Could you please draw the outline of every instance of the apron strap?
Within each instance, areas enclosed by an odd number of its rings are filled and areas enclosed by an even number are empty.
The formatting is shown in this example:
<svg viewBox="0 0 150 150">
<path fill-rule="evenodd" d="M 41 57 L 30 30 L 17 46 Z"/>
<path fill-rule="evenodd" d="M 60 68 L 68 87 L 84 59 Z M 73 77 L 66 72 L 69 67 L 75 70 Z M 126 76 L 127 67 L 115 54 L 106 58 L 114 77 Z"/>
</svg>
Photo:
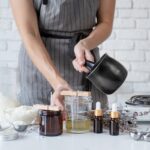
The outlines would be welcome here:
<svg viewBox="0 0 150 150">
<path fill-rule="evenodd" d="M 49 33 L 50 32 L 43 30 L 45 29 L 40 29 L 40 35 L 43 37 L 48 38 L 61 39 L 70 39 L 74 37 L 75 36 L 68 36 L 64 35 L 66 36 L 62 35 L 55 34 Z"/>
</svg>

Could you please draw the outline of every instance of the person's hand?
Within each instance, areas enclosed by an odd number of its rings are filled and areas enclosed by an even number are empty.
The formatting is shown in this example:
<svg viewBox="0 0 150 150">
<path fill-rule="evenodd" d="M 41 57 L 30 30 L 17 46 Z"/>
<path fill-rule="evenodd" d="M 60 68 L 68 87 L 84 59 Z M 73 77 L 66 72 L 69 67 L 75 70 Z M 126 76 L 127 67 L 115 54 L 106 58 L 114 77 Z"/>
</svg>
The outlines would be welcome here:
<svg viewBox="0 0 150 150">
<path fill-rule="evenodd" d="M 77 57 L 72 61 L 74 62 L 72 62 L 75 69 L 80 72 L 84 72 L 88 73 L 90 71 L 83 65 L 85 65 L 85 61 L 87 60 L 92 61 L 94 62 L 94 58 L 91 52 L 85 45 L 83 40 L 82 39 L 79 43 L 78 42 L 74 48 L 75 57 Z"/>
<path fill-rule="evenodd" d="M 60 110 L 64 111 L 64 96 L 61 95 L 61 91 L 66 90 L 72 90 L 70 86 L 65 82 L 63 84 L 61 83 L 55 90 L 51 98 L 53 98 L 51 100 L 51 104 L 55 106 L 57 106 L 61 109 Z"/>
</svg>

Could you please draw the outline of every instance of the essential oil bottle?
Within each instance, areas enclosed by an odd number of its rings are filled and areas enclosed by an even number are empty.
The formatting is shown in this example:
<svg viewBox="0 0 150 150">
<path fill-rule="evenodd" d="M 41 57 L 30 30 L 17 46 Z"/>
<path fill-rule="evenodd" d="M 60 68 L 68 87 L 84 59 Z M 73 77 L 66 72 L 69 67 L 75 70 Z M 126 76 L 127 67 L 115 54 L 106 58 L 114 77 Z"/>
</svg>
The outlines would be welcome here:
<svg viewBox="0 0 150 150">
<path fill-rule="evenodd" d="M 100 102 L 96 102 L 96 108 L 94 114 L 94 120 L 93 127 L 94 125 L 93 129 L 94 133 L 102 133 L 103 131 L 103 113 L 101 107 L 101 103 Z"/>
<path fill-rule="evenodd" d="M 112 109 L 111 114 L 110 118 L 111 116 L 109 127 L 109 131 L 110 135 L 116 136 L 119 135 L 119 112 L 117 110 L 117 104 L 112 104 Z"/>
</svg>

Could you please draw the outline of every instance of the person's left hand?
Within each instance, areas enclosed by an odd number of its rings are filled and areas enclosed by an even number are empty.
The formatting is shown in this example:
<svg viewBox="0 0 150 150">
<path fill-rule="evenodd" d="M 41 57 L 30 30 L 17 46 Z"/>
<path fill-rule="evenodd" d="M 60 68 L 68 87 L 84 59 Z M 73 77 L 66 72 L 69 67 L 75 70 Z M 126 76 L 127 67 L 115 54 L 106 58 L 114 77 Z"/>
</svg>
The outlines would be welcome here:
<svg viewBox="0 0 150 150">
<path fill-rule="evenodd" d="M 72 63 L 73 63 L 74 68 L 78 71 L 80 72 L 84 72 L 88 73 L 89 71 L 84 65 L 86 60 L 93 61 L 94 63 L 94 58 L 90 50 L 90 49 L 87 48 L 85 44 L 84 40 L 79 41 L 77 44 L 76 44 L 74 48 L 75 58 Z"/>
</svg>

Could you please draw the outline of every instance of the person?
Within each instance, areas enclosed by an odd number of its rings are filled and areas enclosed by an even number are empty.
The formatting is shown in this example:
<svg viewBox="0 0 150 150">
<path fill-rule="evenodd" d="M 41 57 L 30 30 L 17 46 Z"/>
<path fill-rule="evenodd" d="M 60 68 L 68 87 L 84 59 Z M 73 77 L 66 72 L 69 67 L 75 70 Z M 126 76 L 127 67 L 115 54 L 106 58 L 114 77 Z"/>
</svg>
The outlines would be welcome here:
<svg viewBox="0 0 150 150">
<path fill-rule="evenodd" d="M 94 102 L 101 101 L 103 109 L 107 107 L 108 100 L 106 95 L 99 91 L 86 79 L 86 74 L 90 71 L 84 66 L 86 60 L 95 61 L 99 60 L 99 50 L 97 46 L 107 39 L 111 33 L 112 29 L 115 7 L 115 0 L 20 0 L 10 0 L 12 11 L 17 25 L 22 38 L 23 44 L 22 44 L 19 56 L 19 72 L 20 88 L 19 99 L 21 103 L 26 105 L 41 104 L 47 104 L 51 103 L 58 106 L 62 109 L 64 108 L 64 97 L 60 93 L 64 90 L 75 90 L 92 91 L 92 98 Z"/>
</svg>

